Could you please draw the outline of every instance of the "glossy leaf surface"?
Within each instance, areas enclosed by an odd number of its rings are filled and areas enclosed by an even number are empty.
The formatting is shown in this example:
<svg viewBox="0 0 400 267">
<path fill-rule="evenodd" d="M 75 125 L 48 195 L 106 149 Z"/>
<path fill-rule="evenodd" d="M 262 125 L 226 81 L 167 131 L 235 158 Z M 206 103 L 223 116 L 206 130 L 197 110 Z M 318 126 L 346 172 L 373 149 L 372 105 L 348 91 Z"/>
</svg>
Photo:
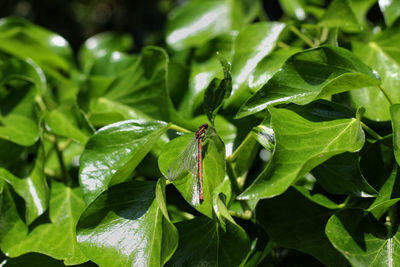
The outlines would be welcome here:
<svg viewBox="0 0 400 267">
<path fill-rule="evenodd" d="M 393 0 L 378 0 L 379 6 L 383 14 L 386 24 L 386 25 L 391 26 L 391 25 L 396 19 L 400 17 L 400 5 L 399 1 Z"/>
<path fill-rule="evenodd" d="M 58 182 L 53 181 L 51 185 L 51 192 L 48 218 L 44 217 L 39 221 L 32 228 L 28 228 L 21 218 L 14 202 L 14 197 L 8 188 L 1 196 L 1 221 L 5 223 L 0 224 L 0 245 L 2 251 L 11 257 L 16 257 L 29 252 L 39 252 L 50 256 L 56 259 L 63 260 L 65 264 L 71 265 L 81 263 L 88 260 L 78 247 L 76 242 L 75 227 L 79 217 L 85 206 L 79 188 L 72 189 Z"/>
<path fill-rule="evenodd" d="M 287 109 L 278 109 L 270 107 L 269 111 L 271 115 L 271 122 L 275 135 L 276 145 L 271 160 L 267 166 L 258 177 L 256 181 L 238 197 L 242 199 L 253 199 L 273 197 L 282 193 L 297 179 L 301 177 L 313 168 L 333 156 L 347 151 L 354 152 L 360 150 L 364 142 L 364 134 L 360 126 L 360 122 L 354 118 L 349 118 L 339 111 L 323 102 L 303 107 L 293 105 Z M 342 118 L 332 119 L 328 111 L 335 112 Z M 318 135 L 318 139 L 314 138 Z"/>
<path fill-rule="evenodd" d="M 350 93 L 352 101 L 356 107 L 362 106 L 366 108 L 366 112 L 365 116 L 373 120 L 381 121 L 390 120 L 390 104 L 387 98 L 389 98 L 392 103 L 396 103 L 400 102 L 400 96 L 398 92 L 398 84 L 400 83 L 400 79 L 397 74 L 400 70 L 400 54 L 396 50 L 395 42 L 400 41 L 400 23 L 395 23 L 393 26 L 375 37 L 369 43 L 361 42 L 353 42 L 355 54 L 364 61 L 364 63 L 374 68 L 378 73 L 382 80 L 381 88 L 374 87 L 351 91 Z"/>
<path fill-rule="evenodd" d="M 232 61 L 232 66 L 233 88 L 233 94 L 230 101 L 240 101 L 235 98 L 239 98 L 249 97 L 249 92 L 245 91 L 253 81 L 252 73 L 260 62 L 274 49 L 281 33 L 285 27 L 285 24 L 281 23 L 265 22 L 259 22 L 248 26 L 239 32 L 234 45 L 234 55 Z"/>
<path fill-rule="evenodd" d="M 62 37 L 45 29 L 35 25 L 21 18 L 13 17 L 5 18 L 0 21 L 0 49 L 17 57 L 22 59 L 31 58 L 41 67 L 54 76 L 65 81 L 65 77 L 58 71 L 61 70 L 68 73 L 75 68 L 71 49 L 67 41 Z"/>
<path fill-rule="evenodd" d="M 90 87 L 87 95 L 90 105 L 90 110 L 93 114 L 91 118 L 94 124 L 103 126 L 107 124 L 126 119 L 133 119 L 150 120 L 159 119 L 167 121 L 179 121 L 179 120 L 168 94 L 167 85 L 168 56 L 163 49 L 155 47 L 147 47 L 142 51 L 141 55 L 132 65 L 127 67 L 123 72 L 114 79 L 109 80 L 107 84 L 99 87 L 97 83 Z M 104 83 L 103 78 L 98 83 Z M 95 122 L 100 120 L 100 124 Z"/>
<path fill-rule="evenodd" d="M 391 106 L 390 110 L 392 119 L 393 137 L 393 144 L 395 157 L 400 167 L 400 104 L 396 104 Z"/>
<path fill-rule="evenodd" d="M 359 164 L 358 154 L 354 153 L 345 153 L 332 157 L 322 164 L 313 169 L 312 173 L 316 177 L 318 181 L 324 188 L 324 189 L 333 194 L 343 194 L 361 197 L 371 197 L 377 194 L 374 188 L 371 187 L 362 175 Z"/>
<path fill-rule="evenodd" d="M 209 128 L 207 138 L 203 146 L 203 155 L 202 168 L 204 201 L 198 204 L 193 197 L 198 195 L 197 192 L 193 192 L 193 182 L 197 182 L 197 177 L 196 173 L 188 173 L 183 177 L 178 178 L 172 182 L 179 191 L 185 200 L 197 209 L 197 210 L 211 218 L 213 210 L 212 206 L 213 192 L 223 180 L 225 176 L 225 148 L 223 143 L 216 133 L 214 129 Z M 177 159 L 181 153 L 194 137 L 194 134 L 188 134 L 174 139 L 165 145 L 158 161 L 159 167 L 165 178 L 168 177 L 168 169 L 173 161 Z"/>
<path fill-rule="evenodd" d="M 167 37 L 166 38 L 168 45 L 178 50 L 195 46 L 200 46 L 211 39 L 230 30 L 232 25 L 231 16 L 231 4 L 227 1 L 211 1 L 195 0 L 183 5 L 172 14 L 170 16 L 166 32 Z"/>
<path fill-rule="evenodd" d="M 80 159 L 80 181 L 85 201 L 88 204 L 103 192 L 110 186 L 126 181 L 130 176 L 135 168 L 151 149 L 160 137 L 167 129 L 167 124 L 162 122 L 123 121 L 122 122 L 110 125 L 99 130 L 90 138 Z"/>
<path fill-rule="evenodd" d="M 261 201 L 257 204 L 256 211 L 256 216 L 257 220 L 264 228 L 274 241 L 284 247 L 293 248 L 310 254 L 314 256 L 327 266 L 348 266 L 347 262 L 335 249 L 329 241 L 325 234 L 325 226 L 333 211 L 320 206 L 303 197 L 300 193 L 293 189 L 289 189 L 286 193 L 276 198 Z"/>
<path fill-rule="evenodd" d="M 348 209 L 337 213 L 330 218 L 326 226 L 326 233 L 330 241 L 336 249 L 340 251 L 349 261 L 354 266 L 367 266 L 397 265 L 400 259 L 398 254 L 399 246 L 397 241 L 400 235 L 397 228 L 386 227 L 375 219 L 372 215 L 359 209 Z"/>
<path fill-rule="evenodd" d="M 239 225 L 231 221 L 226 220 L 225 230 L 220 226 L 217 221 L 204 216 L 188 221 L 180 222 L 176 224 L 179 234 L 179 244 L 176 252 L 166 266 L 181 266 L 185 265 L 194 266 L 239 266 L 242 261 L 245 257 L 250 248 L 249 240 L 247 235 Z M 205 243 L 209 245 L 204 246 Z"/>
<path fill-rule="evenodd" d="M 352 9 L 350 0 L 335 0 L 330 3 L 324 15 L 318 25 L 335 28 L 336 27 L 342 28 L 344 30 L 352 32 L 359 31 L 362 29 L 353 10 Z"/>
<path fill-rule="evenodd" d="M 220 57 L 220 61 L 224 72 L 224 77 L 222 80 L 214 79 L 207 88 L 204 94 L 204 104 L 205 112 L 210 122 L 214 125 L 214 120 L 220 108 L 223 104 L 224 100 L 230 96 L 232 89 L 232 79 L 230 73 L 230 67 L 228 62 L 224 59 Z"/>
<path fill-rule="evenodd" d="M 368 86 L 378 85 L 380 82 L 378 77 L 370 68 L 365 65 L 347 50 L 340 48 L 328 46 L 312 49 L 296 54 L 288 59 L 279 72 L 278 72 L 254 95 L 242 106 L 238 113 L 237 117 L 243 117 L 257 112 L 263 110 L 269 106 L 290 102 L 302 105 L 309 103 L 314 100 L 330 96 L 334 94 Z"/>
<path fill-rule="evenodd" d="M 26 177 L 18 177 L 5 168 L 7 166 L 0 166 L 0 179 L 10 184 L 18 195 L 23 198 L 25 205 L 25 220 L 28 225 L 30 224 L 47 210 L 48 207 L 49 193 L 48 185 L 44 173 L 44 153 L 43 148 L 36 147 L 31 150 L 37 150 L 30 153 L 36 153 L 33 165 L 26 175 Z M 3 142 L 1 151 L 0 149 L 1 154 L 9 153 L 7 149 L 18 149 L 15 147 L 11 147 Z M 18 165 L 27 164 L 28 160 L 24 161 L 18 161 Z M 9 157 L 6 159 L 9 161 L 17 160 Z M 18 169 L 22 169 L 19 165 Z"/>
<path fill-rule="evenodd" d="M 176 228 L 170 221 L 166 212 L 164 189 L 165 184 L 161 183 L 138 181 L 120 184 L 110 188 L 89 205 L 81 216 L 77 229 L 78 241 L 81 248 L 93 261 L 102 266 L 161 266 L 169 259 L 176 248 L 178 239 Z"/>
</svg>

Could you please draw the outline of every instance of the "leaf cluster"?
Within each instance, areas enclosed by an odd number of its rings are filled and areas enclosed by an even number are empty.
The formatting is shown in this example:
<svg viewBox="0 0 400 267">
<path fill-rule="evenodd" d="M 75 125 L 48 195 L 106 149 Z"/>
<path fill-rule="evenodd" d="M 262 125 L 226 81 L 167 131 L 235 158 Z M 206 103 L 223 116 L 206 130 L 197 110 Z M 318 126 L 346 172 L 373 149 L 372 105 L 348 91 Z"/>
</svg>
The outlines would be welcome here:
<svg viewBox="0 0 400 267">
<path fill-rule="evenodd" d="M 164 47 L 147 46 L 138 54 L 128 53 L 135 43 L 131 36 L 109 32 L 92 36 L 75 55 L 66 39 L 55 33 L 20 18 L 12 17 L 0 19 L 0 245 L 2 266 L 26 266 L 33 262 L 39 266 L 90 265 L 113 266 L 274 266 L 301 260 L 304 264 L 318 263 L 328 266 L 396 266 L 400 256 L 399 235 L 400 123 L 400 11 L 398 1 L 310 0 L 279 1 L 284 13 L 280 21 L 270 21 L 260 0 L 192 0 L 173 9 L 168 18 Z M 202 149 L 203 202 L 195 201 L 198 194 L 192 187 L 198 173 L 189 170 L 173 181 L 167 180 L 169 168 L 193 141 L 195 130 L 204 123 L 210 124 Z M 367 13 L 377 7 L 385 20 L 378 22 L 368 20 Z"/>
</svg>

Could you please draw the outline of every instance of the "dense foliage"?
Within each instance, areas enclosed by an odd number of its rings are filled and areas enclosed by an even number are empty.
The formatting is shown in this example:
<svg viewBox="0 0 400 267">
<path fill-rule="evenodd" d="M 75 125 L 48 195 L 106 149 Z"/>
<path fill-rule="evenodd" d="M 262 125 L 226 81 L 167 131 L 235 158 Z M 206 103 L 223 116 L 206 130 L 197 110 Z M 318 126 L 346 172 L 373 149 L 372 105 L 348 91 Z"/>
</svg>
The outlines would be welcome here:
<svg viewBox="0 0 400 267">
<path fill-rule="evenodd" d="M 400 102 L 400 5 L 398 1 L 370 0 L 279 0 L 284 14 L 278 22 L 269 20 L 259 0 L 192 0 L 175 8 L 168 16 L 164 47 L 146 46 L 137 54 L 130 53 L 135 42 L 130 35 L 107 32 L 96 35 L 87 40 L 75 55 L 67 40 L 57 34 L 16 16 L 0 19 L 0 245 L 2 266 L 59 266 L 70 265 L 137 266 L 261 266 L 322 264 L 328 266 L 400 266 L 399 226 Z M 186 171 L 177 180 L 167 181 L 168 170 L 189 144 L 199 126 L 207 122 L 211 125 L 203 145 L 203 166 L 204 202 L 195 201 L 198 194 L 193 188 L 197 175 Z M 370 20 L 371 12 L 383 18 Z"/>
</svg>

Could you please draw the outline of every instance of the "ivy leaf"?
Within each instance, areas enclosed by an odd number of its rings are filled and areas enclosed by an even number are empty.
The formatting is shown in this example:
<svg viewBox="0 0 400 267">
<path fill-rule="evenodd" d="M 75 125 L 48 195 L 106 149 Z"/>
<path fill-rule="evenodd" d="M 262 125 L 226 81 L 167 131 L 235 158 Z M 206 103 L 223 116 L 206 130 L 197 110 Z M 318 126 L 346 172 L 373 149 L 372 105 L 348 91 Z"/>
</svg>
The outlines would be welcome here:
<svg viewBox="0 0 400 267">
<path fill-rule="evenodd" d="M 76 105 L 64 105 L 45 113 L 44 118 L 50 131 L 58 135 L 73 139 L 83 145 L 85 144 L 93 130 L 85 117 L 81 112 Z"/>
<path fill-rule="evenodd" d="M 79 245 L 90 259 L 101 266 L 162 266 L 171 257 L 177 246 L 178 237 L 176 229 L 169 219 L 166 212 L 165 199 L 165 183 L 155 182 L 133 181 L 132 182 L 120 184 L 110 188 L 89 205 L 80 218 L 77 228 L 77 237 Z"/>
<path fill-rule="evenodd" d="M 290 189 L 282 195 L 275 198 L 260 201 L 257 205 L 256 210 L 256 219 L 272 239 L 282 247 L 293 248 L 312 255 L 327 266 L 347 266 L 348 264 L 344 258 L 340 255 L 330 243 L 325 234 L 325 227 L 326 223 L 333 212 L 326 208 L 318 205 L 312 202 L 293 189 Z"/>
<path fill-rule="evenodd" d="M 44 93 L 47 87 L 46 82 L 46 78 L 41 68 L 35 63 L 30 59 L 22 60 L 1 54 L 0 55 L 0 60 L 1 64 L 0 66 L 1 72 L 0 81 L 0 85 L 5 85 L 8 81 L 16 79 L 24 80 L 31 83 L 35 85 L 40 93 Z"/>
<path fill-rule="evenodd" d="M 369 42 L 353 41 L 352 44 L 354 53 L 367 64 L 376 70 L 382 80 L 381 88 L 373 87 L 369 87 L 356 90 L 350 92 L 351 100 L 354 106 L 358 107 L 362 106 L 366 108 L 365 116 L 370 119 L 378 121 L 390 120 L 390 104 L 387 97 L 394 103 L 400 102 L 400 96 L 398 93 L 398 85 L 400 82 L 400 77 L 397 75 L 400 71 L 400 54 L 395 50 L 397 49 L 395 43 L 400 41 L 400 21 L 392 26 L 392 27 L 377 35 Z"/>
<path fill-rule="evenodd" d="M 393 143 L 394 153 L 396 160 L 400 167 L 400 104 L 395 104 L 391 106 L 390 111 L 392 119 L 393 139 Z"/>
<path fill-rule="evenodd" d="M 248 91 L 249 87 L 254 81 L 253 73 L 258 66 L 257 66 L 266 56 L 272 52 L 279 38 L 285 27 L 285 23 L 273 22 L 260 22 L 249 25 L 240 31 L 236 39 L 234 46 L 234 51 L 232 63 L 233 93 L 229 101 L 229 103 L 233 102 L 242 104 L 243 98 L 247 98 L 251 95 Z"/>
<path fill-rule="evenodd" d="M 347 209 L 334 214 L 329 220 L 326 226 L 326 234 L 334 247 L 346 257 L 353 266 L 380 266 L 390 264 L 394 266 L 398 265 L 398 258 L 396 252 L 400 249 L 397 241 L 400 237 L 398 228 L 387 227 L 376 220 L 371 214 L 359 209 Z"/>
<path fill-rule="evenodd" d="M 84 45 L 80 48 L 79 53 L 79 59 L 84 73 L 90 73 L 92 67 L 96 59 L 105 55 L 106 54 L 110 54 L 115 51 L 125 52 L 130 50 L 133 46 L 133 40 L 131 35 L 125 34 L 119 34 L 111 32 L 105 32 L 93 36 L 85 41 Z"/>
<path fill-rule="evenodd" d="M 25 219 L 27 224 L 30 224 L 47 210 L 49 197 L 49 191 L 44 172 L 44 152 L 42 147 L 36 146 L 35 150 L 36 156 L 32 169 L 26 177 L 17 177 L 7 169 L 0 165 L 0 179 L 2 179 L 11 185 L 18 195 L 19 195 L 25 200 Z M 5 156 L 7 155 L 7 160 L 10 160 L 10 156 L 7 150 L 11 148 L 8 145 L 3 143 L 1 147 L 1 154 Z M 28 165 L 28 162 L 19 162 L 20 165 Z"/>
<path fill-rule="evenodd" d="M 84 198 L 86 203 L 90 203 L 110 186 L 124 182 L 129 178 L 135 168 L 152 148 L 161 135 L 165 133 L 168 125 L 163 122 L 143 122 L 130 120 L 113 124 L 102 128 L 92 135 L 86 145 L 85 149 L 80 158 L 80 167 L 79 176 Z"/>
<path fill-rule="evenodd" d="M 275 135 L 276 144 L 272 157 L 267 166 L 257 178 L 254 183 L 239 196 L 239 199 L 250 199 L 269 198 L 283 193 L 296 179 L 300 178 L 313 168 L 335 155 L 345 152 L 354 152 L 360 150 L 364 143 L 364 135 L 359 120 L 354 118 L 348 118 L 348 115 L 344 114 L 333 105 L 325 102 L 319 102 L 304 106 L 299 106 L 291 105 L 286 108 L 276 109 L 269 106 L 269 111 L 271 115 L 271 122 Z M 332 117 L 335 112 L 337 117 Z"/>
<path fill-rule="evenodd" d="M 391 26 L 400 16 L 400 5 L 399 1 L 393 0 L 378 0 L 379 6 L 382 12 L 387 26 Z"/>
<path fill-rule="evenodd" d="M 91 120 L 95 125 L 104 125 L 104 121 L 106 124 L 128 119 L 137 119 L 150 121 L 155 120 L 173 121 L 181 125 L 183 123 L 174 108 L 168 94 L 167 83 L 168 56 L 163 49 L 156 47 L 147 47 L 142 50 L 140 57 L 122 73 L 115 78 L 112 78 L 107 86 L 99 88 L 91 86 L 86 94 L 86 98 L 88 99 L 90 112 L 92 113 Z M 96 121 L 103 122 L 103 124 L 96 123 Z"/>
<path fill-rule="evenodd" d="M 250 249 L 250 244 L 249 239 L 245 231 L 233 221 L 229 220 L 225 218 L 225 228 L 221 227 L 220 223 L 216 220 L 211 219 L 205 216 L 201 216 L 189 221 L 178 222 L 176 225 L 179 233 L 179 244 L 176 252 L 166 266 L 239 266 L 246 256 Z"/>
<path fill-rule="evenodd" d="M 72 189 L 59 182 L 53 180 L 51 184 L 51 191 L 49 211 L 49 221 L 44 217 L 32 226 L 28 228 L 20 217 L 12 194 L 8 188 L 5 188 L 0 198 L 2 202 L 0 216 L 0 233 L 0 246 L 2 251 L 10 257 L 16 257 L 29 252 L 36 252 L 48 255 L 56 259 L 63 260 L 65 264 L 70 265 L 79 264 L 88 260 L 78 247 L 76 242 L 75 227 L 79 217 L 85 206 L 79 188 Z"/>
<path fill-rule="evenodd" d="M 398 184 L 400 180 L 399 172 L 397 167 L 395 167 L 389 176 L 381 187 L 378 195 L 374 201 L 367 210 L 371 212 L 374 217 L 378 220 L 381 218 L 384 213 L 388 211 L 388 209 L 400 200 L 400 196 L 398 188 Z"/>
<path fill-rule="evenodd" d="M 231 29 L 232 25 L 231 12 L 231 4 L 227 1 L 212 1 L 194 0 L 196 1 L 191 1 L 175 10 L 170 16 L 167 24 L 166 35 L 167 44 L 176 50 L 180 50 L 194 46 L 200 46 L 215 37 L 221 34 L 226 33 Z"/>
<path fill-rule="evenodd" d="M 302 0 L 279 0 L 280 5 L 283 10 L 285 14 L 289 15 L 289 16 L 298 20 L 304 20 L 306 17 L 306 11 L 305 13 L 306 5 L 306 1 Z"/>
<path fill-rule="evenodd" d="M 212 202 L 213 196 L 213 192 L 224 179 L 225 175 L 225 146 L 213 128 L 208 128 L 208 135 L 202 149 L 204 154 L 202 164 L 203 190 L 204 200 L 202 203 L 198 203 L 197 199 L 193 199 L 199 194 L 197 192 L 193 192 L 193 182 L 197 182 L 197 173 L 183 173 L 184 177 L 180 177 L 172 182 L 186 201 L 199 211 L 211 218 L 213 213 L 213 206 Z M 179 156 L 183 151 L 191 142 L 195 135 L 191 134 L 189 135 L 184 135 L 173 140 L 166 144 L 158 160 L 159 167 L 165 178 L 168 177 L 168 169 L 175 160 L 180 160 Z"/>
<path fill-rule="evenodd" d="M 224 74 L 224 78 L 221 80 L 217 78 L 213 79 L 210 84 L 207 88 L 204 95 L 204 106 L 205 112 L 210 122 L 214 125 L 214 120 L 220 108 L 223 104 L 224 100 L 230 96 L 232 88 L 232 79 L 230 73 L 230 66 L 228 62 L 220 56 L 220 60 L 223 70 Z"/>
<path fill-rule="evenodd" d="M 24 61 L 0 55 L 0 138 L 10 141 L 23 146 L 31 146 L 39 139 L 39 130 L 35 110 L 35 97 L 41 93 L 44 93 L 46 86 L 45 84 L 46 80 L 41 69 L 30 60 Z"/>
<path fill-rule="evenodd" d="M 345 31 L 354 32 L 359 32 L 362 28 L 358 21 L 356 16 L 353 11 L 349 0 L 335 0 L 330 3 L 324 15 L 318 24 L 321 26 L 333 28 L 338 27 Z"/>
<path fill-rule="evenodd" d="M 8 17 L 10 18 L 5 18 L 0 21 L 0 49 L 19 58 L 24 59 L 31 58 L 47 73 L 66 82 L 69 82 L 63 73 L 71 73 L 72 70 L 75 70 L 74 60 L 71 48 L 68 43 L 64 38 L 45 29 L 37 26 L 22 18 L 18 17 Z"/>
<path fill-rule="evenodd" d="M 327 161 L 313 169 L 312 173 L 316 178 L 321 186 L 327 191 L 332 194 L 342 194 L 360 197 L 371 197 L 377 194 L 376 190 L 370 186 L 363 176 L 360 169 L 358 155 L 357 153 L 342 153 L 327 160 Z"/>
<path fill-rule="evenodd" d="M 380 82 L 378 77 L 369 67 L 365 65 L 346 49 L 328 46 L 324 46 L 318 48 L 312 49 L 296 54 L 287 60 L 280 70 L 254 95 L 241 107 L 236 117 L 239 118 L 250 115 L 265 109 L 269 106 L 290 102 L 301 105 L 307 104 L 314 100 L 326 97 L 334 94 L 368 86 L 378 85 Z"/>
</svg>

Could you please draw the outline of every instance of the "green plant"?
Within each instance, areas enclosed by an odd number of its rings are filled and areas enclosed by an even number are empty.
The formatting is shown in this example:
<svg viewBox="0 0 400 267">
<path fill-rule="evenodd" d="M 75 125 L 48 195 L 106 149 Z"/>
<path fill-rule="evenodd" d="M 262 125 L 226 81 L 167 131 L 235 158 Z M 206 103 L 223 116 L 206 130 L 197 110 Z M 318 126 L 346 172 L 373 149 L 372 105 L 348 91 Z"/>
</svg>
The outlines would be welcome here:
<svg viewBox="0 0 400 267">
<path fill-rule="evenodd" d="M 128 54 L 134 42 L 129 35 L 105 33 L 89 38 L 76 55 L 62 37 L 20 18 L 4 18 L 0 22 L 0 247 L 5 266 L 26 266 L 89 265 L 93 263 L 103 266 L 198 266 L 239 266 L 278 265 L 294 259 L 305 264 L 313 262 L 313 257 L 326 266 L 395 266 L 399 264 L 398 223 L 400 144 L 400 57 L 398 46 L 400 39 L 398 2 L 378 1 L 334 0 L 327 4 L 324 0 L 280 1 L 284 14 L 281 21 L 268 21 L 260 2 L 255 0 L 212 1 L 194 0 L 173 10 L 168 19 L 165 48 L 148 46 L 139 54 Z M 186 146 L 197 128 L 206 121 L 211 125 L 203 150 L 204 201 L 199 206 L 192 203 L 191 174 L 169 183 L 164 177 L 171 163 Z M 379 4 L 385 22 L 367 19 L 367 13 Z"/>
</svg>

